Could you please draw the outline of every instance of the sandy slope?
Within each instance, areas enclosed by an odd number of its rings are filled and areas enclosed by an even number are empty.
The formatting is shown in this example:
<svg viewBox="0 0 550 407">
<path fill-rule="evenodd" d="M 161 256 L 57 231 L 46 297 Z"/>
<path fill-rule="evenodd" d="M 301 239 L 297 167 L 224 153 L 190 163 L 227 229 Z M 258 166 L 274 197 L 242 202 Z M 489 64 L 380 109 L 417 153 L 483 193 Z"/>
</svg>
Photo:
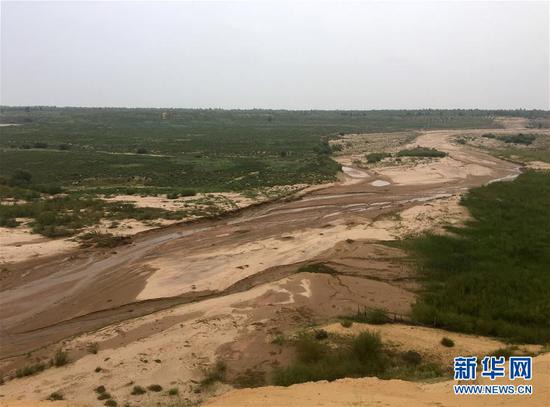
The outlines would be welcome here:
<svg viewBox="0 0 550 407">
<path fill-rule="evenodd" d="M 326 382 L 306 383 L 287 387 L 267 387 L 232 391 L 212 400 L 204 405 L 211 407 L 247 407 L 266 406 L 275 407 L 298 406 L 304 407 L 315 406 L 333 407 L 348 406 L 387 406 L 398 407 L 421 406 L 469 407 L 506 406 L 528 406 L 547 407 L 550 403 L 550 353 L 534 358 L 533 367 L 533 379 L 529 382 L 521 381 L 533 385 L 534 394 L 530 396 L 455 396 L 452 387 L 456 382 L 450 381 L 428 384 L 415 383 L 398 380 L 382 380 L 375 378 L 351 379 L 342 379 L 330 383 Z M 478 381 L 479 384 L 499 384 L 510 383 L 509 380 L 497 380 L 493 382 L 484 378 Z M 520 384 L 519 380 L 512 384 Z"/>
</svg>

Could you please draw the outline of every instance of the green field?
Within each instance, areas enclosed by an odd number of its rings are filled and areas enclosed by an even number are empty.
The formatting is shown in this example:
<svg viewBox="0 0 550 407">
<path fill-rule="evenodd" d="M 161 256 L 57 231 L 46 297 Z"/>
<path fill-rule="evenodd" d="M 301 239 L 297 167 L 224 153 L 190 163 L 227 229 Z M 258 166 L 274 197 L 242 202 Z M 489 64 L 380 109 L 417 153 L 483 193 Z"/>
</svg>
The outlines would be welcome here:
<svg viewBox="0 0 550 407">
<path fill-rule="evenodd" d="M 32 173 L 33 184 L 54 184 L 73 189 L 107 188 L 113 190 L 129 187 L 148 187 L 146 193 L 153 193 L 155 189 L 191 188 L 201 191 L 240 191 L 252 188 L 299 183 L 318 183 L 333 179 L 340 167 L 328 157 L 330 150 L 326 140 L 340 133 L 413 130 L 418 129 L 491 127 L 494 113 L 482 111 L 445 111 L 433 110 L 411 111 L 302 111 L 147 109 L 23 108 L 3 108 L 0 122 L 5 123 L 17 123 L 21 126 L 0 127 L 0 177 L 9 178 L 17 169 Z"/>
<path fill-rule="evenodd" d="M 550 341 L 550 220 L 550 173 L 528 172 L 521 175 L 513 182 L 500 182 L 474 189 L 463 199 L 463 203 L 470 211 L 474 219 L 463 228 L 452 228 L 450 235 L 438 235 L 430 234 L 405 241 L 404 245 L 417 259 L 421 274 L 425 279 L 424 289 L 413 309 L 413 317 L 420 322 L 447 329 L 500 337 L 515 341 L 535 343 L 546 343 Z"/>
</svg>

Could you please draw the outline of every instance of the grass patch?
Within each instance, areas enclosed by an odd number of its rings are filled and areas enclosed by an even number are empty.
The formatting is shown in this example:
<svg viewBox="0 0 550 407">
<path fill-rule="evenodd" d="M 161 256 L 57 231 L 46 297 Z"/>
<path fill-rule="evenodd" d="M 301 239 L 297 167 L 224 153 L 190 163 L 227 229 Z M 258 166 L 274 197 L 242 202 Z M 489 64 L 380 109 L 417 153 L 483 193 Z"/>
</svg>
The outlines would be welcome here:
<svg viewBox="0 0 550 407">
<path fill-rule="evenodd" d="M 170 388 L 167 393 L 170 396 L 178 396 L 179 394 L 179 389 L 175 387 L 174 388 Z"/>
<path fill-rule="evenodd" d="M 464 228 L 451 228 L 452 235 L 426 235 L 406 240 L 403 245 L 416 257 L 422 275 L 425 279 L 424 290 L 413 308 L 413 319 L 444 329 L 499 337 L 514 341 L 533 343 L 545 343 L 550 341 L 550 295 L 550 232 L 550 174 L 539 172 L 522 173 L 514 182 L 499 182 L 471 190 L 462 202 L 469 210 L 475 220 L 469 221 Z"/>
</svg>

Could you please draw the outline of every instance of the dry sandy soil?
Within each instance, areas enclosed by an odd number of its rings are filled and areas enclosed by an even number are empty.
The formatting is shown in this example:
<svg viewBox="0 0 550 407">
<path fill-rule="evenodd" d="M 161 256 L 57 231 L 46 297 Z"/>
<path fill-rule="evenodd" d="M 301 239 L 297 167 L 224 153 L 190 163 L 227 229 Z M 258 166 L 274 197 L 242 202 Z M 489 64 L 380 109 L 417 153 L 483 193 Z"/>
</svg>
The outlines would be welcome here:
<svg viewBox="0 0 550 407">
<path fill-rule="evenodd" d="M 308 189 L 291 201 L 271 203 L 244 210 L 224 218 L 170 226 L 137 234 L 132 244 L 112 250 L 76 249 L 52 256 L 7 264 L 1 275 L 0 318 L 0 371 L 7 381 L 0 388 L 0 400 L 44 400 L 51 392 L 60 391 L 69 399 L 100 407 L 93 389 L 103 384 L 120 405 L 144 406 L 170 402 L 166 391 L 138 396 L 129 395 L 133 385 L 160 384 L 165 390 L 177 386 L 181 399 L 195 402 L 208 399 L 231 388 L 226 384 L 205 392 L 197 386 L 207 368 L 218 358 L 227 361 L 229 381 L 237 381 L 247 370 L 266 378 L 273 367 L 287 363 L 293 354 L 272 342 L 274 337 L 354 311 L 359 307 L 382 307 L 406 320 L 418 285 L 401 252 L 382 243 L 410 234 L 461 222 L 469 215 L 458 204 L 459 196 L 469 188 L 498 179 L 512 178 L 520 172 L 518 166 L 452 141 L 466 131 L 428 131 L 413 139 L 402 135 L 397 143 L 433 147 L 448 153 L 447 157 L 414 165 L 386 166 L 364 169 L 353 167 L 353 157 L 344 154 L 337 158 L 348 167 L 340 182 Z M 449 398 L 449 383 L 427 384 L 385 381 L 382 387 L 377 379 L 340 380 L 331 384 L 306 384 L 285 389 L 238 390 L 213 402 L 220 405 L 277 405 L 288 405 L 289 396 L 304 402 L 299 405 L 342 405 L 332 394 L 345 394 L 344 405 L 370 405 L 371 400 L 390 405 L 415 400 L 445 404 Z M 382 333 L 384 340 L 401 347 L 420 350 L 447 364 L 451 355 L 431 352 L 443 332 L 403 325 L 387 325 Z M 25 378 L 8 380 L 17 368 L 49 359 L 58 348 L 68 351 L 71 363 Z M 456 334 L 457 351 L 484 352 L 504 346 L 499 341 Z M 337 274 L 311 273 L 300 267 L 319 262 L 329 264 Z M 535 369 L 548 369 L 548 359 L 542 356 Z M 97 344 L 98 354 L 87 353 L 90 344 Z M 479 135 L 487 130 L 466 132 Z"/>
</svg>

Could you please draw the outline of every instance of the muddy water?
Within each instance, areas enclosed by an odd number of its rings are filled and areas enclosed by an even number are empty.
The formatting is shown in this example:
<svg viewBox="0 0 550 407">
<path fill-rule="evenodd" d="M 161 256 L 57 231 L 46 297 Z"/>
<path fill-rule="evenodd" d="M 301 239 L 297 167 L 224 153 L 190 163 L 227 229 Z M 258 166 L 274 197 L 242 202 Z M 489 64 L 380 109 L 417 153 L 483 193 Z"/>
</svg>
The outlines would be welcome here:
<svg viewBox="0 0 550 407">
<path fill-rule="evenodd" d="M 515 165 L 494 158 L 481 152 L 448 144 L 443 134 L 440 141 L 430 133 L 426 143 L 448 152 L 459 168 L 475 165 L 483 167 L 479 174 L 460 173 L 437 182 L 421 183 L 411 182 L 392 183 L 391 179 L 348 167 L 345 172 L 357 182 L 339 184 L 315 191 L 296 201 L 275 203 L 245 210 L 235 216 L 219 220 L 207 220 L 193 224 L 174 226 L 138 235 L 133 244 L 110 251 L 86 250 L 46 260 L 31 261 L 11 266 L 10 279 L 2 283 L 2 293 L 0 297 L 0 342 L 15 344 L 7 349 L 3 345 L 0 357 L 29 350 L 64 336 L 73 335 L 87 329 L 96 329 L 111 322 L 134 316 L 128 309 L 130 303 L 132 311 L 153 306 L 149 302 L 136 302 L 151 280 L 163 271 L 151 265 L 162 261 L 176 270 L 167 280 L 171 295 L 176 291 L 178 296 L 193 295 L 193 283 L 199 284 L 217 275 L 217 289 L 223 290 L 246 275 L 247 263 L 240 266 L 244 271 L 222 266 L 224 261 L 231 261 L 241 256 L 244 260 L 270 258 L 280 259 L 282 265 L 307 260 L 312 240 L 295 240 L 287 251 L 278 257 L 272 256 L 279 247 L 262 243 L 276 239 L 292 239 L 305 231 L 320 230 L 316 242 L 323 243 L 333 229 L 344 224 L 367 224 L 378 215 L 402 210 L 417 203 L 449 196 L 492 181 L 518 175 L 518 171 Z M 97 321 L 90 325 L 78 323 L 84 317 Z M 251 253 L 239 253 L 240 248 L 252 247 Z M 166 296 L 160 291 L 149 300 Z M 262 270 L 258 264 L 251 264 L 252 269 Z"/>
</svg>

